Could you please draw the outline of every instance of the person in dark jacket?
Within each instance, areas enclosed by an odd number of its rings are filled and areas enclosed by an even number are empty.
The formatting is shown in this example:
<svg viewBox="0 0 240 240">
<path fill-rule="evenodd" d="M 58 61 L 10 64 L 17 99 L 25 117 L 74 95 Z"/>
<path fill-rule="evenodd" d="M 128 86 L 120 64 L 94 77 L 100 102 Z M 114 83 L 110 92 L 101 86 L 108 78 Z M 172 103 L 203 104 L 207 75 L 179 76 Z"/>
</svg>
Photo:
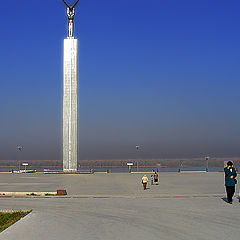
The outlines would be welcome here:
<svg viewBox="0 0 240 240">
<path fill-rule="evenodd" d="M 224 168 L 225 176 L 225 184 L 227 195 L 228 203 L 232 204 L 232 200 L 235 190 L 235 185 L 237 181 L 236 178 L 237 174 L 235 168 L 233 167 L 233 163 L 232 161 L 228 161 L 227 163 L 227 167 Z"/>
</svg>

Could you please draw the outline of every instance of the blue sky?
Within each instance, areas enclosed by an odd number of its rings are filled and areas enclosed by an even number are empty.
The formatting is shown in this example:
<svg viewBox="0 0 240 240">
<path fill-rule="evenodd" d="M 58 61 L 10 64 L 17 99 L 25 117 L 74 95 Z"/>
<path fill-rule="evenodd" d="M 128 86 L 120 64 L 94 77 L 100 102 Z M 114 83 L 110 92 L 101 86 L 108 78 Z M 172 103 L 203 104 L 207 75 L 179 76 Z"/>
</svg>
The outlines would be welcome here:
<svg viewBox="0 0 240 240">
<path fill-rule="evenodd" d="M 75 27 L 75 35 L 79 40 L 79 159 L 136 158 L 135 145 L 141 145 L 139 157 L 150 158 L 195 157 L 207 156 L 228 157 L 240 156 L 240 115 L 239 108 L 240 96 L 239 92 L 240 60 L 239 1 L 209 0 L 196 1 L 184 0 L 123 0 L 119 1 L 105 0 L 81 0 L 76 8 Z M 61 0 L 42 1 L 20 0 L 1 2 L 0 27 L 1 31 L 0 78 L 0 108 L 1 112 L 0 159 L 15 159 L 17 155 L 16 146 L 19 144 L 24 146 L 23 159 L 61 159 L 62 139 L 61 125 L 62 117 L 62 74 L 63 40 L 67 35 L 67 20 L 65 7 Z"/>
</svg>

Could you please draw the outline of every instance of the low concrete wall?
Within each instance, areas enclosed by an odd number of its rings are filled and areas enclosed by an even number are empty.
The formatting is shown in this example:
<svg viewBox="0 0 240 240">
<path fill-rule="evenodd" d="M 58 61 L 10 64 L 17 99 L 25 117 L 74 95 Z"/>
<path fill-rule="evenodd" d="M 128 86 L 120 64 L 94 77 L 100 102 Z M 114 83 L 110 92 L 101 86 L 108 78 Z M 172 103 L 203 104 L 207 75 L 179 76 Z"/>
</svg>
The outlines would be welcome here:
<svg viewBox="0 0 240 240">
<path fill-rule="evenodd" d="M 23 197 L 30 196 L 56 196 L 57 194 L 57 192 L 0 192 L 0 196 L 14 196 L 18 197 L 23 196 Z"/>
</svg>

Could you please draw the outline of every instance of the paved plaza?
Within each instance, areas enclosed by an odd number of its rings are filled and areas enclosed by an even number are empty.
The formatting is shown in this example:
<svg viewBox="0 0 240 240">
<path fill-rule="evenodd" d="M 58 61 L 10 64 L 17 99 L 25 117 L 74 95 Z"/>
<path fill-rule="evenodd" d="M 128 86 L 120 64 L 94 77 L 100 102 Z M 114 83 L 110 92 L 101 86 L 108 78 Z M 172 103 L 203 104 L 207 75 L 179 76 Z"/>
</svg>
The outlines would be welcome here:
<svg viewBox="0 0 240 240">
<path fill-rule="evenodd" d="M 23 198 L 0 198 L 2 209 L 33 209 L 32 213 L 0 234 L 0 239 L 12 240 L 17 238 L 26 240 L 55 239 L 129 239 L 133 240 L 138 239 L 182 239 L 186 240 L 199 239 L 237 239 L 240 235 L 239 225 L 240 217 L 240 203 L 236 197 L 232 205 L 226 203 L 223 198 L 225 194 L 223 173 L 160 173 L 160 185 L 151 187 L 144 192 L 141 185 L 142 174 L 130 174 L 126 173 L 118 174 L 110 174 L 98 173 L 86 175 L 55 175 L 33 174 L 20 174 L 0 173 L 0 191 L 55 191 L 59 189 L 66 189 L 68 193 L 67 197 L 51 197 L 39 198 L 35 197 Z"/>
</svg>

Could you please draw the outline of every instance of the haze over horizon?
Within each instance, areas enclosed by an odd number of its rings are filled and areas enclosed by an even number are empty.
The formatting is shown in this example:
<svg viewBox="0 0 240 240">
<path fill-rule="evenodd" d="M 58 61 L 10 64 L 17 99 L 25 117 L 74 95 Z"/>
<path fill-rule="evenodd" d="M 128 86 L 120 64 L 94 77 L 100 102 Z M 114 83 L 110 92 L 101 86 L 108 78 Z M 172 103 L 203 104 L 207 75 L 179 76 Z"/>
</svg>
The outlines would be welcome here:
<svg viewBox="0 0 240 240">
<path fill-rule="evenodd" d="M 239 14 L 240 2 L 235 0 L 226 1 L 154 0 L 149 1 L 135 0 L 112 1 L 108 0 L 81 0 L 76 8 L 75 23 L 75 36 L 79 41 L 79 159 L 141 158 L 166 158 L 199 157 L 208 155 L 216 157 L 239 157 L 240 153 L 239 143 L 240 139 L 240 113 L 239 109 L 240 97 L 240 47 Z M 1 40 L 0 107 L 1 112 L 0 125 L 0 160 L 17 159 L 17 145 L 23 145 L 22 159 L 62 159 L 62 89 L 63 39 L 67 37 L 67 23 L 66 10 L 62 0 L 49 1 L 13 0 L 1 2 L 2 9 L 0 17 Z M 136 151 L 135 145 L 140 145 L 140 152 Z"/>
</svg>

